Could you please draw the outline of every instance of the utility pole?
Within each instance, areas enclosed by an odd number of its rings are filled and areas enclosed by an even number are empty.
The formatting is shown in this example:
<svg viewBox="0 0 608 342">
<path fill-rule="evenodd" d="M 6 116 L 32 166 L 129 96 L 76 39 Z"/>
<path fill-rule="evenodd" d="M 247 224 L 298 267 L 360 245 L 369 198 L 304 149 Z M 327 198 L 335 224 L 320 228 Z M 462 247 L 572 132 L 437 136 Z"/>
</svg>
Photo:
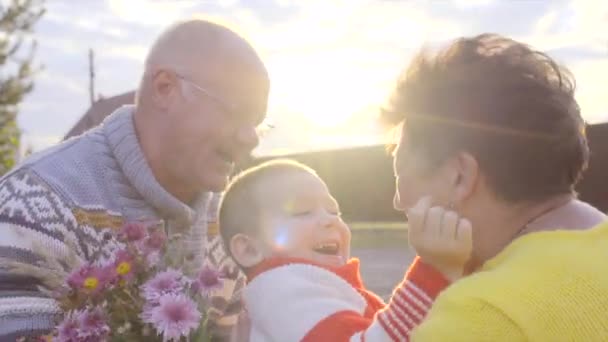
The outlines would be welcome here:
<svg viewBox="0 0 608 342">
<path fill-rule="evenodd" d="M 94 53 L 92 48 L 90 48 L 89 51 L 89 92 L 91 105 L 93 105 L 95 101 L 95 74 L 94 57 Z"/>
</svg>

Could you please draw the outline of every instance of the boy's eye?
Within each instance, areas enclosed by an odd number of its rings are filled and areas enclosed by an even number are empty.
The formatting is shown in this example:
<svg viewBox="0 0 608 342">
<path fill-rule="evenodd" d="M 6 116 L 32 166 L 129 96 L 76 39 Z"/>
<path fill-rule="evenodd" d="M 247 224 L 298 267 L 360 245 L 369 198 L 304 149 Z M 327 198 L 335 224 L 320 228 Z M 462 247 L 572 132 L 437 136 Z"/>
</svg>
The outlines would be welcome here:
<svg viewBox="0 0 608 342">
<path fill-rule="evenodd" d="M 298 217 L 310 215 L 313 212 L 309 211 L 300 211 L 293 213 L 290 215 Z"/>
<path fill-rule="evenodd" d="M 296 210 L 298 211 L 294 211 L 290 214 L 293 216 L 305 216 L 310 214 L 313 212 L 310 210 Z"/>
<path fill-rule="evenodd" d="M 299 211 L 295 211 L 291 213 L 291 215 L 296 216 L 304 216 L 309 215 L 313 213 L 313 210 L 301 210 Z M 327 210 L 326 212 L 331 215 L 341 217 L 342 213 L 340 211 L 336 210 Z"/>
</svg>

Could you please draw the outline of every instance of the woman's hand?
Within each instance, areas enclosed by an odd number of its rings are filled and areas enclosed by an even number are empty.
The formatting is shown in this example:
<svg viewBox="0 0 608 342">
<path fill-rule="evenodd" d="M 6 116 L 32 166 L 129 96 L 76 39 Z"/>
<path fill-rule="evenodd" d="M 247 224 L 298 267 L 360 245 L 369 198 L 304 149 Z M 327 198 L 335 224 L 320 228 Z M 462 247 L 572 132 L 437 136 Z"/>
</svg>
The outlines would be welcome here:
<svg viewBox="0 0 608 342">
<path fill-rule="evenodd" d="M 472 250 L 472 229 L 470 221 L 461 217 L 455 212 L 437 206 L 431 207 L 431 197 L 424 197 L 407 212 L 409 224 L 408 235 L 410 244 L 424 262 L 434 267 L 452 282 L 462 277 L 466 263 L 470 258 Z"/>
</svg>

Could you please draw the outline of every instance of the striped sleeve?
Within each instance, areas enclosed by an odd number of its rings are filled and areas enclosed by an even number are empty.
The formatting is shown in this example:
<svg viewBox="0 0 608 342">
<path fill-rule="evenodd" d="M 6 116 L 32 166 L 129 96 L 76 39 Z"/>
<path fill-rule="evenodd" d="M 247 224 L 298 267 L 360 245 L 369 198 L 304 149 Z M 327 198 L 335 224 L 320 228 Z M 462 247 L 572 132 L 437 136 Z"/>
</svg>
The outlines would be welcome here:
<svg viewBox="0 0 608 342">
<path fill-rule="evenodd" d="M 432 267 L 424 263 L 417 257 L 408 271 L 403 281 L 395 290 L 387 307 L 378 313 L 375 321 L 365 334 L 370 336 L 366 336 L 365 340 L 372 341 L 371 335 L 381 335 L 385 332 L 390 337 L 390 341 L 408 341 L 411 333 L 423 320 L 430 309 L 435 299 L 441 291 L 449 285 L 449 281 L 440 273 Z"/>
<path fill-rule="evenodd" d="M 39 335 L 51 330 L 60 311 L 56 303 L 38 289 L 45 283 L 44 274 L 35 270 L 43 259 L 42 250 L 47 257 L 51 256 L 59 261 L 68 254 L 69 248 L 65 241 L 73 241 L 79 257 L 85 252 L 78 233 L 76 221 L 71 211 L 62 199 L 34 174 L 26 170 L 20 170 L 7 176 L 0 181 L 0 261 L 0 325 L 0 341 L 12 341 L 21 336 Z"/>
<path fill-rule="evenodd" d="M 439 292 L 450 284 L 444 276 L 433 268 L 416 258 L 410 267 L 404 279 L 394 292 L 388 305 L 377 313 L 373 319 L 365 317 L 359 313 L 351 310 L 338 311 L 322 320 L 309 331 L 303 341 L 345 341 L 360 342 L 364 341 L 373 342 L 384 341 L 388 342 L 409 341 L 411 332 L 422 322 Z"/>
</svg>

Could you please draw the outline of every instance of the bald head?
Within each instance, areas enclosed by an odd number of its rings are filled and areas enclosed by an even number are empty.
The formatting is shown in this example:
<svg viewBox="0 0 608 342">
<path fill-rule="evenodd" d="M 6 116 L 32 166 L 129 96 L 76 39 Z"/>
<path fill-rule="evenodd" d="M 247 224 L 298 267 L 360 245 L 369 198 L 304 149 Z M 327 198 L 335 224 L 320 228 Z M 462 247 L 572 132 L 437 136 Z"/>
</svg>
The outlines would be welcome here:
<svg viewBox="0 0 608 342">
<path fill-rule="evenodd" d="M 156 66 L 161 67 L 169 66 L 181 68 L 195 65 L 202 62 L 232 61 L 239 60 L 239 63 L 245 63 L 263 68 L 263 64 L 255 51 L 245 39 L 226 27 L 210 22 L 202 20 L 189 20 L 174 24 L 165 30 L 157 39 L 152 46 L 146 59 L 146 69 Z"/>
</svg>

